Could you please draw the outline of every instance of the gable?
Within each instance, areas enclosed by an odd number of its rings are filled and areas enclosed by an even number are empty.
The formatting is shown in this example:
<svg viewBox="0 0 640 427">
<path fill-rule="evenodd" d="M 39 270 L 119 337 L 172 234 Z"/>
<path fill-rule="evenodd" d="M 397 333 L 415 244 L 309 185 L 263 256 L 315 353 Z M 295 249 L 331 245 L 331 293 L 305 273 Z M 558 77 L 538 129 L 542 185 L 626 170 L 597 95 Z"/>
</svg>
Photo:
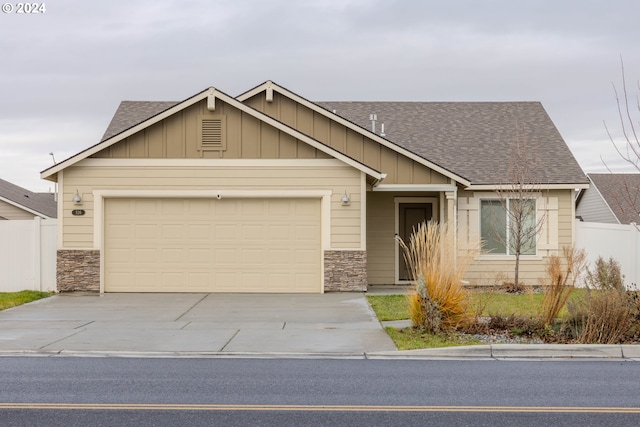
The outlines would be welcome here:
<svg viewBox="0 0 640 427">
<path fill-rule="evenodd" d="M 581 194 L 576 204 L 576 216 L 587 222 L 594 222 L 618 224 L 619 222 L 596 188 L 592 186 Z"/>
<path fill-rule="evenodd" d="M 94 158 L 155 158 L 194 159 L 198 158 L 213 159 L 259 159 L 330 158 L 327 154 L 288 134 L 269 125 L 223 101 L 216 101 L 215 111 L 209 111 L 206 99 L 194 104 L 90 156 Z"/>
<path fill-rule="evenodd" d="M 189 132 L 198 132 L 197 125 L 195 129 L 189 126 L 189 113 L 180 118 L 180 113 L 195 105 L 196 112 L 199 107 L 204 114 L 195 115 L 199 117 L 215 111 L 217 115 L 223 115 L 226 124 L 225 105 L 236 109 L 241 118 L 253 123 L 253 134 L 245 128 L 244 120 L 235 121 L 241 126 L 228 128 L 227 136 L 236 147 L 241 158 L 261 158 L 262 147 L 269 144 L 261 140 L 263 129 L 277 131 L 276 155 L 272 158 L 302 158 L 307 159 L 332 157 L 364 173 L 373 181 L 381 180 L 385 175 L 302 133 L 266 115 L 211 87 L 127 129 L 113 131 L 114 135 L 51 167 L 41 171 L 41 178 L 56 181 L 58 172 L 83 160 L 92 156 L 112 158 L 123 158 L 155 156 L 161 158 L 174 155 L 178 158 L 185 158 L 193 153 L 188 144 L 194 142 L 189 136 Z M 212 158 L 222 158 L 226 150 L 204 150 L 198 142 L 200 158 L 207 158 L 209 152 L 218 153 Z M 169 119 L 181 121 L 182 125 L 164 128 Z M 296 144 L 279 144 L 281 140 L 287 139 Z M 125 141 L 132 137 L 137 137 L 138 141 Z M 296 153 L 290 157 L 286 157 L 287 152 Z M 206 113 L 202 110 L 206 101 Z M 253 146 L 253 154 L 251 149 L 244 149 Z"/>
<path fill-rule="evenodd" d="M 621 173 L 617 174 L 608 173 L 588 175 L 603 202 L 615 217 L 616 221 L 622 224 L 636 223 L 640 222 L 640 174 L 636 173 Z M 580 205 L 584 202 L 580 200 Z"/>
<path fill-rule="evenodd" d="M 268 102 L 264 91 L 254 95 L 243 101 L 247 105 L 272 117 L 370 167 L 385 173 L 384 184 L 450 184 L 450 178 L 390 148 L 383 145 L 364 134 L 348 127 L 317 112 L 297 101 L 274 90 Z"/>
</svg>

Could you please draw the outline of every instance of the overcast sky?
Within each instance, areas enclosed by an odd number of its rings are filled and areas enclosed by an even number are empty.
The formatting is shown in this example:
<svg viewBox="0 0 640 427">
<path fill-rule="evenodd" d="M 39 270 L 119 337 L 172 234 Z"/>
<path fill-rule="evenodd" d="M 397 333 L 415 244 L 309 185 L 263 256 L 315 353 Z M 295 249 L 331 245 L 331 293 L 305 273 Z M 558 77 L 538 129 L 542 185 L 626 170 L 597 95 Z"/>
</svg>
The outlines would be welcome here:
<svg viewBox="0 0 640 427">
<path fill-rule="evenodd" d="M 62 160 L 98 142 L 121 100 L 182 100 L 212 85 L 233 97 L 269 79 L 309 99 L 319 101 L 541 101 L 586 173 L 603 169 L 601 155 L 613 168 L 620 164 L 605 131 L 603 120 L 615 130 L 620 129 L 612 83 L 621 86 L 620 56 L 624 58 L 628 84 L 635 95 L 640 74 L 640 2 L 636 0 L 524 1 L 313 0 L 69 1 L 45 1 L 46 12 L 37 14 L 0 13 L 0 178 L 35 191 L 48 191 L 54 184 L 39 179 L 39 172 L 52 164 L 50 152 Z"/>
</svg>

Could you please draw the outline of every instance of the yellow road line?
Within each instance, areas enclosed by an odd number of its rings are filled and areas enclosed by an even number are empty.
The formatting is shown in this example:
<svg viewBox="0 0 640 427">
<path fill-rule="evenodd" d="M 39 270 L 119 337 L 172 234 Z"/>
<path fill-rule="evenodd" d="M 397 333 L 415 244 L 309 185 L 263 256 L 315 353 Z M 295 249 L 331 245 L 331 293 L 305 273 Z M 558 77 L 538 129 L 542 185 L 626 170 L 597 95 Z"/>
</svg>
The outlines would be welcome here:
<svg viewBox="0 0 640 427">
<path fill-rule="evenodd" d="M 366 405 L 260 405 L 208 404 L 112 404 L 50 403 L 0 403 L 0 409 L 59 410 L 135 410 L 158 411 L 299 411 L 303 412 L 318 411 L 353 412 L 470 412 L 515 413 L 621 413 L 640 414 L 640 408 L 634 407 L 555 407 L 533 406 L 406 406 Z"/>
</svg>

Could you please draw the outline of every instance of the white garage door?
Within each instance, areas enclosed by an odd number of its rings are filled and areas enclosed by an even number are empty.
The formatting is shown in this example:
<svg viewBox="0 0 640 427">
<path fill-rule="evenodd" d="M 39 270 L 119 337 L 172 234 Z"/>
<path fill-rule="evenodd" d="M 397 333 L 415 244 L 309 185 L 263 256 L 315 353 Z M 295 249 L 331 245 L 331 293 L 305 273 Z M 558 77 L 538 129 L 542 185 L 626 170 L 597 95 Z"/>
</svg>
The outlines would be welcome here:
<svg viewBox="0 0 640 427">
<path fill-rule="evenodd" d="M 105 204 L 105 292 L 293 292 L 300 293 L 321 292 L 320 199 L 240 199 L 224 198 L 218 199 L 106 199 Z"/>
</svg>

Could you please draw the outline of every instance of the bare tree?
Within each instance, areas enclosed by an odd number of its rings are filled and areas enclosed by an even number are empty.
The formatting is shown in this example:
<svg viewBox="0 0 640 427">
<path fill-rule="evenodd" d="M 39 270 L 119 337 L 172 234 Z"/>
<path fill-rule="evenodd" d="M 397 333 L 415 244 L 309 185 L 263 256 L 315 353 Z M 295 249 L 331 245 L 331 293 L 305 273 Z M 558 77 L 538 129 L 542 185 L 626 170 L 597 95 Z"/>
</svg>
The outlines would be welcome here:
<svg viewBox="0 0 640 427">
<path fill-rule="evenodd" d="M 640 124 L 634 116 L 635 110 L 640 113 L 640 101 L 636 93 L 634 104 L 632 108 L 627 88 L 623 58 L 621 58 L 622 100 L 615 85 L 612 82 L 613 90 L 615 95 L 622 136 L 622 142 L 615 139 L 604 121 L 604 125 L 611 142 L 621 158 L 638 171 L 640 171 L 640 140 L 637 129 Z M 638 89 L 640 92 L 640 82 L 637 82 Z"/>
<path fill-rule="evenodd" d="M 640 136 L 638 132 L 640 125 L 640 99 L 638 95 L 640 91 L 640 82 L 636 82 L 638 92 L 633 96 L 629 95 L 625 73 L 624 62 L 621 56 L 621 97 L 615 84 L 612 83 L 617 108 L 621 138 L 615 138 L 605 122 L 604 126 L 611 142 L 621 159 L 640 173 Z M 631 218 L 631 222 L 635 222 L 639 213 L 640 201 L 640 187 L 637 180 L 632 176 L 627 177 L 623 176 L 619 184 L 621 188 L 614 194 L 615 202 L 620 210 Z M 610 173 L 611 171 L 603 160 Z"/>
<path fill-rule="evenodd" d="M 546 214 L 542 214 L 537 205 L 537 200 L 543 188 L 541 183 L 537 182 L 535 172 L 537 168 L 537 155 L 527 144 L 526 134 L 522 128 L 516 126 L 517 130 L 515 139 L 511 149 L 508 171 L 508 182 L 500 185 L 496 191 L 498 200 L 490 201 L 485 201 L 484 207 L 493 210 L 492 234 L 493 244 L 489 249 L 495 249 L 497 245 L 508 255 L 515 255 L 514 276 L 514 287 L 519 287 L 519 275 L 521 255 L 536 255 L 537 238 L 541 232 L 546 219 Z"/>
</svg>

